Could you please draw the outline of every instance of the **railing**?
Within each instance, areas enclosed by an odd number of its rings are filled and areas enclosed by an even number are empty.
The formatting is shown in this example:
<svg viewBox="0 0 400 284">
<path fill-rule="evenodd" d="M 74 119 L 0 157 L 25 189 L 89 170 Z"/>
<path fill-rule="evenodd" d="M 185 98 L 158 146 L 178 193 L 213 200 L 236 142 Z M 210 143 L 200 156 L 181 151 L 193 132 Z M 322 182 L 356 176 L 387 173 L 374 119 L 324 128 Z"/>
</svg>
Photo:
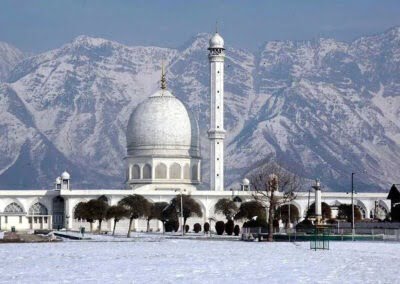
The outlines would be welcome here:
<svg viewBox="0 0 400 284">
<path fill-rule="evenodd" d="M 396 241 L 400 241 L 400 229 L 392 228 L 357 228 L 356 226 L 354 234 L 356 240 Z M 274 240 L 279 236 L 287 236 L 289 240 L 293 241 L 302 240 L 305 236 L 309 236 L 313 235 L 315 231 L 314 226 L 309 228 L 302 228 L 298 230 L 294 228 L 286 229 L 282 228 L 278 231 L 274 232 Z M 351 227 L 340 228 L 334 227 L 325 228 L 326 231 L 332 239 L 339 240 L 352 240 L 352 231 Z M 257 228 L 242 228 L 242 238 L 247 239 L 251 236 L 253 238 L 257 238 L 260 236 L 266 237 L 268 234 L 268 228 L 255 227 Z"/>
</svg>

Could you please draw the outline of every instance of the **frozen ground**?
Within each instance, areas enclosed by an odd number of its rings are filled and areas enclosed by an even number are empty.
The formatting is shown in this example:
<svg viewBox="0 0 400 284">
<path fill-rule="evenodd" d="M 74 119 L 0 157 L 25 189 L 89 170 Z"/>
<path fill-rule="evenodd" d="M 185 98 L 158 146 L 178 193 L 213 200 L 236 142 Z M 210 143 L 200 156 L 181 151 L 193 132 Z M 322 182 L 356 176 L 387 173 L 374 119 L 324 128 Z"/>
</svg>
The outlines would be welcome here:
<svg viewBox="0 0 400 284">
<path fill-rule="evenodd" d="M 135 238 L 130 242 L 102 242 L 100 238 L 95 241 L 71 241 L 59 243 L 24 244 L 0 244 L 0 283 L 116 283 L 245 283 L 392 283 L 399 283 L 398 272 L 400 261 L 400 243 L 332 242 L 330 251 L 309 251 L 309 243 L 265 243 L 218 240 L 196 240 L 166 239 L 158 237 Z"/>
</svg>

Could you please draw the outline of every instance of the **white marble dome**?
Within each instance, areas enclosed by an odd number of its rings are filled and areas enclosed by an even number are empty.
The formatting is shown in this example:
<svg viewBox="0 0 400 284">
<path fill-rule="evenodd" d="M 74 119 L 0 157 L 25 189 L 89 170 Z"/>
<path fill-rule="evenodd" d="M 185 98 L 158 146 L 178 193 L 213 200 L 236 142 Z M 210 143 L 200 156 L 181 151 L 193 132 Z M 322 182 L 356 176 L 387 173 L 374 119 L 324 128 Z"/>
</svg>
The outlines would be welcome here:
<svg viewBox="0 0 400 284">
<path fill-rule="evenodd" d="M 159 90 L 143 102 L 137 106 L 131 115 L 128 123 L 127 132 L 127 150 L 129 156 L 152 156 L 175 157 L 200 157 L 199 144 L 199 134 L 198 125 L 192 114 L 187 109 L 184 104 L 167 90 Z"/>
<path fill-rule="evenodd" d="M 209 41 L 209 47 L 212 48 L 224 48 L 224 41 L 222 37 L 217 33 L 215 33 L 211 38 Z"/>
</svg>

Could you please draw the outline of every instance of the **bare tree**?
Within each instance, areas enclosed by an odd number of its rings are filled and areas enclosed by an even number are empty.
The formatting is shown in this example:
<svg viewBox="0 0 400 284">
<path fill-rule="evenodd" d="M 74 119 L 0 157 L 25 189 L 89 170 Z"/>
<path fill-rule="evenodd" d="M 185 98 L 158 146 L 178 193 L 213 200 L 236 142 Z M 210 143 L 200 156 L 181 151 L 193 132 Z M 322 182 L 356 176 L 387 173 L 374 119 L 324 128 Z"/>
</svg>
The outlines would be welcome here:
<svg viewBox="0 0 400 284">
<path fill-rule="evenodd" d="M 262 204 L 268 213 L 268 241 L 273 241 L 273 224 L 275 211 L 278 207 L 291 201 L 296 198 L 295 192 L 302 190 L 303 181 L 299 176 L 284 169 L 283 167 L 276 163 L 270 163 L 260 168 L 250 175 L 250 184 L 254 199 Z"/>
</svg>

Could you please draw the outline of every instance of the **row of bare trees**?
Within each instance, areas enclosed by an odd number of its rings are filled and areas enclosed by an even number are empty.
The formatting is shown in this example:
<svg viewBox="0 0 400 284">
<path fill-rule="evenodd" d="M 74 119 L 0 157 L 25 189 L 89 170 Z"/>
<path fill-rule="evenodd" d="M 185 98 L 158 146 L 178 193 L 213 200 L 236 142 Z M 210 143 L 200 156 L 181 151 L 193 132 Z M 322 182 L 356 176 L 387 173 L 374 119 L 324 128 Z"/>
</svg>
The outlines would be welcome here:
<svg viewBox="0 0 400 284">
<path fill-rule="evenodd" d="M 93 199 L 87 202 L 80 202 L 76 207 L 74 213 L 74 218 L 80 220 L 85 220 L 90 223 L 90 231 L 93 231 L 93 223 L 98 221 L 99 227 L 99 231 L 101 231 L 102 221 L 114 219 L 113 232 L 113 236 L 115 233 L 115 229 L 118 222 L 123 219 L 129 219 L 129 225 L 127 237 L 130 237 L 130 233 L 132 229 L 132 224 L 135 219 L 144 218 L 147 220 L 147 232 L 150 228 L 150 221 L 154 219 L 159 220 L 163 223 L 164 231 L 165 232 L 166 222 L 178 222 L 180 215 L 181 217 L 180 209 L 183 208 L 183 226 L 185 226 L 187 219 L 195 216 L 202 217 L 202 213 L 201 206 L 189 195 L 175 196 L 169 203 L 165 202 L 158 202 L 152 203 L 144 197 L 134 193 L 133 195 L 129 195 L 120 200 L 117 205 L 109 206 L 108 203 L 100 199 Z"/>
</svg>

